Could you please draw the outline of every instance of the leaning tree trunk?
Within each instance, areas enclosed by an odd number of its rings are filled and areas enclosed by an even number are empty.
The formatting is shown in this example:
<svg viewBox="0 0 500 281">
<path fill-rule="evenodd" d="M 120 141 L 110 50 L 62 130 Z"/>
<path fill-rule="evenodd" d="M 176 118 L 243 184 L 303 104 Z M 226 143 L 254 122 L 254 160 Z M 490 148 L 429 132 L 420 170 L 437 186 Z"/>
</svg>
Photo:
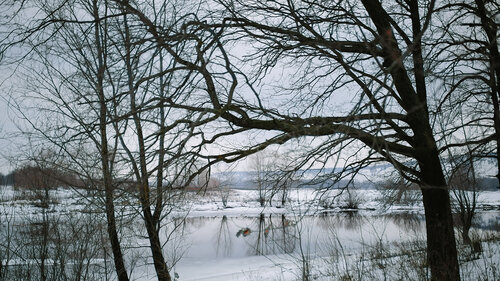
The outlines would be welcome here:
<svg viewBox="0 0 500 281">
<path fill-rule="evenodd" d="M 410 79 L 408 71 L 403 63 L 403 54 L 397 40 L 392 31 L 391 17 L 387 14 L 380 1 L 370 0 L 361 0 L 364 6 L 376 28 L 381 40 L 380 44 L 383 50 L 385 71 L 389 71 L 396 90 L 401 100 L 401 104 L 407 113 L 407 121 L 414 134 L 410 142 L 414 149 L 413 156 L 418 162 L 421 172 L 419 177 L 425 211 L 427 238 L 427 257 L 433 281 L 456 281 L 460 279 L 450 200 L 448 189 L 440 161 L 436 143 L 430 123 L 427 102 L 427 95 L 423 57 L 420 38 L 422 31 L 420 24 L 419 6 L 417 1 L 408 1 L 412 20 L 412 28 L 414 37 L 412 54 L 414 62 L 414 80 Z"/>
<path fill-rule="evenodd" d="M 116 225 L 115 209 L 113 195 L 114 190 L 113 189 L 111 174 L 108 161 L 109 155 L 106 128 L 106 114 L 105 101 L 103 97 L 101 100 L 101 115 L 99 127 L 100 127 L 101 143 L 101 151 L 100 153 L 103 177 L 103 182 L 105 193 L 105 209 L 107 221 L 107 230 L 109 237 L 113 254 L 115 268 L 118 276 L 118 281 L 128 281 L 129 279 L 126 271 L 117 230 Z"/>
<path fill-rule="evenodd" d="M 98 65 L 96 81 L 96 90 L 99 101 L 99 121 L 100 143 L 100 154 L 102 169 L 103 182 L 105 193 L 105 209 L 107 221 L 107 229 L 113 254 L 115 268 L 117 275 L 119 281 L 128 281 L 129 279 L 126 270 L 117 230 L 116 225 L 115 209 L 113 195 L 114 190 L 112 181 L 110 163 L 109 164 L 110 155 L 108 146 L 107 125 L 107 109 L 106 98 L 104 94 L 104 79 L 106 67 L 106 61 L 103 47 L 101 43 L 105 34 L 101 34 L 101 30 L 98 2 L 95 0 L 93 2 L 93 16 L 96 21 L 94 27 L 95 43 L 97 54 Z"/>
<path fill-rule="evenodd" d="M 159 237 L 159 232 L 156 226 L 157 224 L 153 219 L 153 218 L 149 204 L 142 200 L 145 198 L 141 198 L 145 224 L 150 244 L 150 248 L 157 277 L 159 281 L 172 281 L 166 262 L 163 255 L 162 250 L 161 243 Z"/>
<path fill-rule="evenodd" d="M 152 212 L 150 198 L 151 192 L 148 181 L 147 161 L 146 150 L 147 145 L 144 136 L 143 129 L 136 100 L 136 91 L 134 87 L 134 80 L 135 76 L 131 54 L 131 39 L 126 12 L 124 15 L 125 39 L 125 45 L 126 51 L 124 59 L 127 71 L 128 84 L 130 97 L 130 107 L 135 126 L 139 152 L 139 163 L 140 171 L 136 171 L 136 178 L 141 183 L 140 190 L 140 201 L 143 213 L 145 225 L 147 232 L 155 270 L 159 281 L 172 281 L 162 250 L 162 245 L 159 236 L 159 222 L 163 201 L 160 190 L 160 195 L 157 199 L 155 213 Z M 159 171 L 162 169 L 163 155 L 164 151 L 160 149 L 160 156 L 158 168 Z M 157 181 L 160 185 L 156 188 L 161 188 L 162 178 L 162 172 L 159 172 Z M 164 118 L 164 112 L 162 112 L 162 118 Z M 161 136 L 161 141 L 165 138 Z"/>
</svg>

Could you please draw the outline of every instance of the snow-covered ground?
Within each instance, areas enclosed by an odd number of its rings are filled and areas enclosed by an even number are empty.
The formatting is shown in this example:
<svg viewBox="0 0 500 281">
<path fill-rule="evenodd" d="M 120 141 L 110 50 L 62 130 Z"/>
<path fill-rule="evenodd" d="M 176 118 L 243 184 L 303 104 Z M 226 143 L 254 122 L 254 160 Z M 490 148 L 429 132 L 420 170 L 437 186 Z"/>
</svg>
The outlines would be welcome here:
<svg viewBox="0 0 500 281">
<path fill-rule="evenodd" d="M 352 190 L 347 191 L 335 190 L 325 192 L 307 188 L 303 189 L 293 189 L 288 191 L 285 205 L 281 207 L 281 194 L 275 195 L 270 205 L 267 201 L 264 207 L 260 207 L 258 191 L 246 189 L 210 190 L 203 192 L 188 192 L 181 202 L 172 207 L 175 213 L 183 214 L 187 212 L 189 216 L 219 216 L 228 215 L 232 216 L 247 215 L 300 213 L 304 214 L 316 214 L 326 211 L 345 211 L 348 200 L 355 201 L 358 210 L 365 210 L 377 212 L 390 212 L 398 210 L 409 210 L 419 212 L 424 212 L 419 191 L 408 191 L 409 195 L 405 202 L 394 202 L 388 207 L 385 203 L 387 194 L 379 190 L 374 189 Z M 50 191 L 51 205 L 48 211 L 57 213 L 72 212 L 85 212 L 102 205 L 102 201 L 92 196 L 85 190 L 75 190 L 62 188 Z M 38 214 L 41 210 L 37 204 L 43 195 L 41 192 L 37 193 L 25 190 L 15 190 L 10 186 L 1 186 L 0 191 L 0 208 L 15 208 L 24 214 L 29 213 Z M 500 190 L 498 191 L 483 191 L 478 194 L 477 205 L 479 210 L 500 210 Z M 222 196 L 227 196 L 227 203 L 225 207 L 222 202 Z"/>
<path fill-rule="evenodd" d="M 270 203 L 260 206 L 259 193 L 255 190 L 226 189 L 184 194 L 169 209 L 170 213 L 166 221 L 181 221 L 165 246 L 165 255 L 172 261 L 177 261 L 172 268 L 178 280 L 305 280 L 305 275 L 311 280 L 424 280 L 428 273 L 425 263 L 425 227 L 423 221 L 423 208 L 418 191 L 411 191 L 401 201 L 387 203 L 387 192 L 371 189 L 360 190 L 319 192 L 312 189 L 293 189 L 288 191 L 286 203 L 282 206 L 281 194 L 277 194 Z M 58 189 L 50 191 L 50 206 L 45 209 L 41 207 L 39 196 L 31 192 L 14 190 L 10 187 L 0 187 L 0 218 L 4 230 L 7 223 L 16 228 L 16 221 L 36 220 L 43 216 L 52 216 L 62 218 L 73 218 L 86 213 L 103 220 L 102 201 L 83 190 Z M 471 236 L 476 240 L 482 239 L 482 252 L 473 253 L 468 245 L 459 244 L 463 280 L 500 280 L 500 191 L 484 191 L 479 194 L 476 224 Z M 154 280 L 154 269 L 148 256 L 147 240 L 140 236 L 144 234 L 137 202 L 132 198 L 122 197 L 117 200 L 117 212 L 123 223 L 127 222 L 132 226 L 124 228 L 122 239 L 129 265 L 132 270 L 132 280 Z M 171 233 L 172 223 L 165 223 L 163 240 Z M 11 258 L 7 264 L 27 262 L 27 258 Z M 5 231 L 0 231 L 0 242 L 5 246 Z M 102 262 L 102 257 L 95 257 L 92 262 Z M 98 234 L 92 232 L 92 238 Z"/>
</svg>

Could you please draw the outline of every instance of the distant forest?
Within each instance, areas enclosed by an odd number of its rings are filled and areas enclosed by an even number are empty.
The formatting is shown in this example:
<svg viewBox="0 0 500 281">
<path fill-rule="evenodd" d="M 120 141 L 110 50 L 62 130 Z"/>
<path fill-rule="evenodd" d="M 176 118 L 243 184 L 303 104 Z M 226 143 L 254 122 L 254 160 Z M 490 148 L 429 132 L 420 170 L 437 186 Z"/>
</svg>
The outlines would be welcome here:
<svg viewBox="0 0 500 281">
<path fill-rule="evenodd" d="M 81 187 L 86 186 L 78 178 L 77 176 L 52 169 L 42 169 L 38 167 L 28 165 L 17 169 L 6 175 L 0 174 L 0 185 L 11 185 L 17 188 L 39 189 L 61 187 L 67 187 L 71 186 L 75 187 L 79 186 Z M 240 172 L 241 180 L 232 184 L 235 189 L 251 189 L 255 188 L 255 183 L 251 175 L 253 172 Z M 498 190 L 497 180 L 493 177 L 481 177 L 476 178 L 478 190 L 486 191 L 487 190 L 493 191 Z M 328 181 L 319 184 L 302 179 L 296 182 L 296 186 L 299 186 L 303 188 L 321 188 L 322 184 L 328 184 Z M 373 182 L 358 182 L 355 188 L 362 189 L 376 189 L 381 186 Z M 337 184 L 337 186 L 341 186 L 343 184 Z"/>
<path fill-rule="evenodd" d="M 43 168 L 31 165 L 25 165 L 6 175 L 0 174 L 0 185 L 11 185 L 16 188 L 37 189 L 54 188 L 64 186 L 83 186 L 76 175 L 63 172 L 55 169 L 47 168 Z"/>
</svg>

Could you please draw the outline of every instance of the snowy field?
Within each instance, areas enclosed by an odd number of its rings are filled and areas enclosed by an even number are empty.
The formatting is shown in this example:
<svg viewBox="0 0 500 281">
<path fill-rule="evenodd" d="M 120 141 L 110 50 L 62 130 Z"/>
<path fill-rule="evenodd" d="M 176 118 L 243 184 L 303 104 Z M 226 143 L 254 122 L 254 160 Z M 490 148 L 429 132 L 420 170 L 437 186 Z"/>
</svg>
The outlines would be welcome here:
<svg viewBox="0 0 500 281">
<path fill-rule="evenodd" d="M 388 193 L 377 190 L 361 190 L 318 192 L 312 189 L 289 190 L 285 202 L 279 193 L 262 207 L 259 202 L 259 193 L 255 190 L 226 189 L 183 193 L 167 209 L 168 213 L 161 233 L 165 251 L 176 280 L 404 280 L 427 280 L 429 275 L 425 260 L 425 228 L 423 208 L 417 191 L 410 191 L 400 200 L 388 202 Z M 1 249 L 1 265 L 13 272 L 29 264 L 32 277 L 40 266 L 41 243 L 58 237 L 58 242 L 67 248 L 60 250 L 55 243 L 48 245 L 44 263 L 48 265 L 62 263 L 59 250 L 65 253 L 66 271 L 81 267 L 87 270 L 86 280 L 114 279 L 106 237 L 103 205 L 99 195 L 82 190 L 59 189 L 50 191 L 50 203 L 47 209 L 41 206 L 39 193 L 15 190 L 7 186 L 0 189 Z M 457 233 L 463 280 L 500 280 L 500 191 L 486 191 L 479 194 L 477 212 L 470 237 L 481 242 L 481 251 L 475 251 L 468 245 L 463 244 Z M 124 250 L 132 280 L 155 280 L 154 268 L 151 263 L 137 202 L 130 195 L 117 198 L 117 211 Z M 44 240 L 39 234 L 47 221 L 47 232 L 51 238 Z M 83 248 L 87 255 L 81 256 Z"/>
</svg>

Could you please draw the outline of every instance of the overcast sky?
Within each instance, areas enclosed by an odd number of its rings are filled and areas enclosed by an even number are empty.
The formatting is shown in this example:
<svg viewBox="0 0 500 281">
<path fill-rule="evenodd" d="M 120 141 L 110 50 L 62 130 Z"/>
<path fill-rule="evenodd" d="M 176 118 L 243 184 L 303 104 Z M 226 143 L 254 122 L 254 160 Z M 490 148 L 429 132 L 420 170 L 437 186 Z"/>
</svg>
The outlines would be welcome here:
<svg viewBox="0 0 500 281">
<path fill-rule="evenodd" d="M 12 69 L 5 65 L 3 65 L 0 74 L 0 147 L 0 173 L 7 174 L 14 168 L 10 163 L 9 158 L 15 157 L 15 153 L 19 151 L 22 140 L 18 135 L 18 131 L 16 125 L 20 123 L 20 122 L 12 108 L 9 104 L 12 89 L 19 83 L 19 79 L 12 76 Z"/>
<path fill-rule="evenodd" d="M 8 162 L 5 158 L 10 151 L 14 146 L 11 144 L 8 136 L 10 131 L 11 133 L 14 129 L 13 127 L 8 114 L 8 108 L 3 96 L 0 100 L 0 142 L 0 173 L 7 174 L 11 169 L 11 168 Z"/>
</svg>

